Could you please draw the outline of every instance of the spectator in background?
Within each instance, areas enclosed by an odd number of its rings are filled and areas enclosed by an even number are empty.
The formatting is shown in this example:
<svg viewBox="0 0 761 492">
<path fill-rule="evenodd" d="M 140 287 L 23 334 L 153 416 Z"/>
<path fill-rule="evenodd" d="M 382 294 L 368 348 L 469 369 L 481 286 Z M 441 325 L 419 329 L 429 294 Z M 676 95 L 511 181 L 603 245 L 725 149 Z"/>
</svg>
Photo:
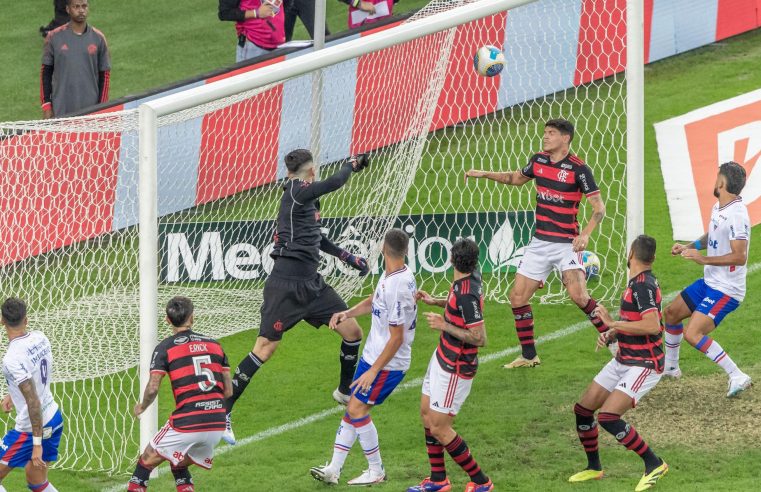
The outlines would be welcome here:
<svg viewBox="0 0 761 492">
<path fill-rule="evenodd" d="M 110 57 L 105 36 L 99 31 L 87 23 L 89 11 L 88 0 L 66 0 L 66 8 L 71 21 L 50 32 L 46 38 L 42 59 L 41 84 L 43 118 L 59 117 L 108 100 L 110 72 Z"/>
<path fill-rule="evenodd" d="M 236 53 L 236 62 L 257 57 L 269 53 L 285 41 L 284 20 L 284 12 L 281 6 L 283 0 L 219 0 L 218 18 L 222 21 L 235 21 L 238 38 L 238 43 Z"/>
<path fill-rule="evenodd" d="M 315 0 L 284 0 L 285 20 L 285 37 L 286 41 L 291 41 L 297 17 L 300 18 L 307 30 L 310 38 L 314 39 L 315 5 Z M 326 22 L 325 31 L 326 36 L 330 34 Z"/>
<path fill-rule="evenodd" d="M 339 0 L 349 6 L 348 24 L 349 28 L 355 28 L 378 21 L 379 20 L 391 16 L 393 12 L 393 5 L 400 0 Z"/>
<path fill-rule="evenodd" d="M 53 0 L 54 10 L 54 16 L 48 25 L 40 27 L 40 32 L 45 38 L 49 32 L 65 24 L 70 20 L 66 8 L 67 0 Z"/>
</svg>

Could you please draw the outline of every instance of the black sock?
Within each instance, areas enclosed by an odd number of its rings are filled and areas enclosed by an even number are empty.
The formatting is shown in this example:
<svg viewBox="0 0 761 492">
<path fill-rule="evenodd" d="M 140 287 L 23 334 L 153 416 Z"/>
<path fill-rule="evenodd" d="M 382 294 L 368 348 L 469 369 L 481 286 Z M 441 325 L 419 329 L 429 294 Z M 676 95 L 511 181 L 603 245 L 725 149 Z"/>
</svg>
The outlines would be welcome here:
<svg viewBox="0 0 761 492">
<path fill-rule="evenodd" d="M 193 483 L 192 477 L 189 471 L 188 467 L 177 467 L 171 466 L 171 470 L 175 480 L 175 484 L 177 487 L 185 485 L 192 485 Z"/>
<path fill-rule="evenodd" d="M 141 458 L 137 462 L 135 470 L 129 482 L 130 484 L 134 484 L 143 487 L 147 487 L 151 472 L 153 468 L 147 468 Z"/>
<path fill-rule="evenodd" d="M 340 354 L 341 374 L 340 372 L 339 392 L 340 392 L 348 396 L 351 392 L 350 386 L 357 368 L 359 348 L 361 343 L 361 339 L 354 341 L 349 341 L 343 340 L 341 345 Z"/>
<path fill-rule="evenodd" d="M 610 433 L 623 445 L 628 449 L 635 452 L 643 459 L 647 474 L 662 464 L 662 460 L 658 458 L 638 433 L 635 428 L 620 418 L 620 415 L 601 412 L 598 417 L 601 426 Z"/>
<path fill-rule="evenodd" d="M 251 379 L 263 363 L 253 352 L 249 352 L 239 364 L 232 379 L 233 389 L 233 395 L 226 400 L 227 412 L 231 412 L 235 403 L 245 390 Z"/>
<path fill-rule="evenodd" d="M 600 471 L 602 468 L 599 456 L 598 443 L 598 428 L 594 416 L 594 411 L 588 409 L 577 403 L 574 408 L 574 412 L 576 417 L 576 427 L 579 438 L 588 459 L 588 469 Z"/>
</svg>

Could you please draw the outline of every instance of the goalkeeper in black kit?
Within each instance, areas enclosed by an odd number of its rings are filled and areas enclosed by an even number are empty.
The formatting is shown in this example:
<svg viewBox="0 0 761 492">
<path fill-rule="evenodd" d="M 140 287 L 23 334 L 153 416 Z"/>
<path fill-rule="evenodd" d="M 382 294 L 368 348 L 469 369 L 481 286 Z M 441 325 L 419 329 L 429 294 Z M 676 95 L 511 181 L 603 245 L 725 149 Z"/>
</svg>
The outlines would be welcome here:
<svg viewBox="0 0 761 492">
<path fill-rule="evenodd" d="M 370 163 L 368 157 L 363 155 L 350 159 L 341 166 L 340 170 L 325 180 L 315 181 L 316 171 L 311 152 L 298 148 L 286 155 L 285 162 L 288 173 L 283 189 L 272 254 L 274 266 L 264 285 L 259 334 L 252 350 L 238 365 L 233 378 L 233 396 L 227 400 L 227 421 L 226 430 L 222 437 L 228 444 L 236 444 L 231 425 L 231 412 L 234 404 L 244 391 L 257 371 L 274 353 L 284 333 L 303 320 L 317 328 L 328 324 L 333 314 L 347 310 L 348 306 L 318 272 L 321 251 L 336 257 L 359 271 L 360 276 L 369 273 L 367 261 L 344 250 L 330 241 L 322 232 L 320 213 L 320 197 L 337 190 L 347 183 L 353 171 L 358 173 Z M 352 317 L 337 325 L 336 330 L 343 339 L 340 351 L 340 382 L 332 397 L 340 403 L 347 404 L 351 393 L 350 386 L 356 369 L 362 332 L 356 321 Z"/>
</svg>

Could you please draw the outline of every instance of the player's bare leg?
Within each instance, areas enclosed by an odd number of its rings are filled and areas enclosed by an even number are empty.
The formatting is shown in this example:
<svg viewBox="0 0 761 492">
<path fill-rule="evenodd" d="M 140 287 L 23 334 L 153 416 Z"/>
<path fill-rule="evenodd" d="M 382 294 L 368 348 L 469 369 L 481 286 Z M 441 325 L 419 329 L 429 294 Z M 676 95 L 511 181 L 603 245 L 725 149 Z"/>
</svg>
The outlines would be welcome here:
<svg viewBox="0 0 761 492">
<path fill-rule="evenodd" d="M 362 338 L 362 331 L 357 321 L 353 318 L 349 318 L 337 325 L 335 330 L 342 338 L 342 342 L 339 355 L 339 359 L 341 367 L 339 383 L 337 389 L 333 393 L 333 398 L 339 403 L 345 405 L 349 402 L 351 394 L 350 386 L 357 366 L 359 350 Z"/>
<path fill-rule="evenodd" d="M 738 368 L 732 359 L 715 340 L 708 336 L 715 328 L 714 320 L 702 313 L 696 311 L 692 313 L 690 320 L 684 332 L 684 338 L 691 345 L 703 353 L 710 359 L 721 367 L 727 374 L 729 379 L 727 397 L 734 397 L 751 386 L 752 382 L 750 377 Z"/>
<path fill-rule="evenodd" d="M 604 333 L 609 329 L 602 320 L 593 314 L 597 306 L 597 302 L 589 294 L 587 288 L 585 275 L 583 271 L 578 269 L 570 269 L 562 272 L 562 279 L 570 298 L 584 313 L 599 333 Z M 617 345 L 611 344 L 609 347 L 613 356 L 617 350 Z"/>
<path fill-rule="evenodd" d="M 605 430 L 615 437 L 617 441 L 628 449 L 638 454 L 643 460 L 645 467 L 645 472 L 636 490 L 641 490 L 640 487 L 645 483 L 653 484 L 668 471 L 668 465 L 652 451 L 645 441 L 632 426 L 621 418 L 625 412 L 633 407 L 632 397 L 621 391 L 615 389 L 606 400 L 600 409 L 598 416 L 599 423 Z"/>
<path fill-rule="evenodd" d="M 165 460 L 165 459 L 158 454 L 152 446 L 148 445 L 138 460 L 135 470 L 128 484 L 127 492 L 145 492 L 148 486 L 148 482 L 152 471 Z"/>
<path fill-rule="evenodd" d="M 0 492 L 7 492 L 6 490 L 2 484 L 2 482 L 12 469 L 6 465 L 2 464 L 0 464 Z"/>
<path fill-rule="evenodd" d="M 34 492 L 57 492 L 57 489 L 53 485 L 48 482 L 48 468 L 51 463 L 47 463 L 45 467 L 40 466 L 36 466 L 30 461 L 25 467 L 26 478 L 28 486 L 28 488 Z"/>
<path fill-rule="evenodd" d="M 681 371 L 679 367 L 679 354 L 681 342 L 684 334 L 684 329 L 683 320 L 689 318 L 692 312 L 683 299 L 680 294 L 664 309 L 663 314 L 665 324 L 666 366 L 664 372 L 664 376 L 676 378 L 681 377 Z"/>
<path fill-rule="evenodd" d="M 599 479 L 603 477 L 603 469 L 599 458 L 598 439 L 598 427 L 594 415 L 597 410 L 601 408 L 611 393 L 593 380 L 574 407 L 574 412 L 576 420 L 576 430 L 587 457 L 588 463 L 587 468 L 569 478 L 569 482 L 580 482 Z"/>
<path fill-rule="evenodd" d="M 522 354 L 513 361 L 502 367 L 510 369 L 521 367 L 532 367 L 541 364 L 536 352 L 534 337 L 534 322 L 532 309 L 530 304 L 530 300 L 534 294 L 541 286 L 542 282 L 530 278 L 518 273 L 515 277 L 513 285 L 508 295 L 511 306 L 516 328 L 518 338 L 521 345 Z"/>
</svg>

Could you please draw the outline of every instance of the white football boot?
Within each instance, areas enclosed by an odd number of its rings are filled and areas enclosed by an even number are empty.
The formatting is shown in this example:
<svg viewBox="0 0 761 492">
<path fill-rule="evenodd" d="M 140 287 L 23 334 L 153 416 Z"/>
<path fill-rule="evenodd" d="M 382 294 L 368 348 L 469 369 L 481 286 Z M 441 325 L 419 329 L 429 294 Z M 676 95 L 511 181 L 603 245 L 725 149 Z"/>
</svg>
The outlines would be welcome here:
<svg viewBox="0 0 761 492">
<path fill-rule="evenodd" d="M 237 441 L 236 440 L 234 433 L 232 429 L 231 418 L 231 414 L 227 412 L 226 417 L 226 426 L 225 430 L 222 435 L 222 440 L 226 442 L 227 444 L 231 445 L 235 445 Z"/>
<path fill-rule="evenodd" d="M 330 463 L 326 463 L 326 464 L 322 466 L 318 466 L 310 468 L 310 473 L 313 478 L 318 481 L 321 481 L 327 484 L 338 484 L 340 476 L 340 471 L 337 472 L 330 467 Z"/>
<path fill-rule="evenodd" d="M 376 484 L 382 483 L 386 480 L 385 471 L 382 467 L 380 471 L 374 471 L 369 469 L 364 471 L 360 476 L 353 479 L 347 482 L 348 485 L 355 486 L 370 486 Z"/>
<path fill-rule="evenodd" d="M 752 382 L 751 377 L 744 373 L 739 370 L 737 375 L 730 376 L 729 380 L 727 397 L 734 397 L 743 391 L 746 390 L 752 386 Z"/>
</svg>

